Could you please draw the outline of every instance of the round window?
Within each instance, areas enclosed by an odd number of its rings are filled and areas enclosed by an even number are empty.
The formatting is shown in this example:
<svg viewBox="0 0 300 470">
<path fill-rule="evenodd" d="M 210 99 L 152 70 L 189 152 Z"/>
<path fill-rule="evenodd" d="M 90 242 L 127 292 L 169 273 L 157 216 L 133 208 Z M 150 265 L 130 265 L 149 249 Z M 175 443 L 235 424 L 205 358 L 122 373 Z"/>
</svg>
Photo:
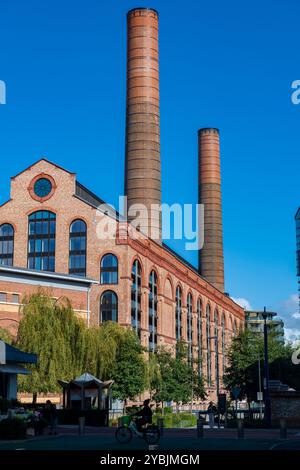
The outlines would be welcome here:
<svg viewBox="0 0 300 470">
<path fill-rule="evenodd" d="M 48 196 L 51 193 L 52 189 L 52 184 L 50 180 L 45 178 L 41 178 L 37 180 L 34 185 L 34 194 L 40 198 L 44 198 Z"/>
</svg>

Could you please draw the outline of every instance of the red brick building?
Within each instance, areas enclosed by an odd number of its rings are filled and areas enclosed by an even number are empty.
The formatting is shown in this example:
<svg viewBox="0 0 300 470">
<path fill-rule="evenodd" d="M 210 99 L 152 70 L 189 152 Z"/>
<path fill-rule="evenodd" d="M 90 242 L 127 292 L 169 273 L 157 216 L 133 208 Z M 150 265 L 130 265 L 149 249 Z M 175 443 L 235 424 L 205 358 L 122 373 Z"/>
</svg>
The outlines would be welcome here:
<svg viewBox="0 0 300 470">
<path fill-rule="evenodd" d="M 222 222 L 219 135 L 218 129 L 208 128 L 199 131 L 199 202 L 205 204 L 205 242 L 198 271 L 161 242 L 161 215 L 158 211 L 148 219 L 147 210 L 143 215 L 143 225 L 152 227 L 157 236 L 146 237 L 136 230 L 100 199 L 77 181 L 75 174 L 43 159 L 12 178 L 10 200 L 0 207 L 0 326 L 16 332 L 21 313 L 22 300 L 24 296 L 36 291 L 40 286 L 47 289 L 54 298 L 69 297 L 76 312 L 85 319 L 88 325 L 98 325 L 107 319 L 135 329 L 143 344 L 154 352 L 160 344 L 174 347 L 177 340 L 183 338 L 189 346 L 189 355 L 201 359 L 199 370 L 207 379 L 211 393 L 215 392 L 217 368 L 222 378 L 226 359 L 225 351 L 233 334 L 244 325 L 244 311 L 224 293 Z M 125 191 L 130 206 L 139 203 L 147 209 L 153 204 L 161 204 L 158 45 L 158 13 L 152 9 L 139 8 L 128 12 L 127 28 L 128 34 Z M 115 229 L 116 236 L 111 236 L 111 229 Z"/>
<path fill-rule="evenodd" d="M 97 209 L 103 202 L 76 181 L 76 175 L 44 159 L 11 179 L 11 199 L 0 207 L 0 326 L 9 328 L 13 331 L 17 325 L 23 296 L 37 290 L 39 286 L 47 289 L 55 299 L 64 296 L 69 297 L 76 312 L 86 319 L 87 324 L 97 325 L 107 319 L 115 320 L 125 326 L 134 326 L 143 344 L 154 350 L 161 344 L 175 345 L 177 339 L 181 337 L 189 343 L 195 357 L 202 357 L 202 371 L 207 377 L 207 367 L 213 385 L 215 381 L 216 357 L 214 340 L 208 338 L 218 335 L 219 367 L 222 375 L 225 349 L 232 336 L 244 323 L 244 311 L 228 297 L 201 277 L 196 270 L 166 247 L 135 232 L 135 237 L 126 235 L 130 226 L 126 223 L 117 221 L 114 214 L 106 215 L 110 208 Z M 103 239 L 100 232 L 108 223 L 117 224 L 117 237 Z"/>
</svg>

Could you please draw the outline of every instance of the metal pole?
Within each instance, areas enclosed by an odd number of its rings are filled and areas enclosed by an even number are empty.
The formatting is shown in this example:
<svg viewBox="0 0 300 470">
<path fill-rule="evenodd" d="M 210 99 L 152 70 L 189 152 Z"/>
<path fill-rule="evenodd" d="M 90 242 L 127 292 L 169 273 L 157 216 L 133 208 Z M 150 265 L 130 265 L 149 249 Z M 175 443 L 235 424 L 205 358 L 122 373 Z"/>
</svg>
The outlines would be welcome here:
<svg viewBox="0 0 300 470">
<path fill-rule="evenodd" d="M 259 391 L 261 397 L 262 388 L 261 385 L 261 369 L 260 356 L 260 352 L 258 352 L 258 373 L 259 387 Z M 260 419 L 262 419 L 262 403 L 261 399 L 259 403 L 260 409 Z"/>
<path fill-rule="evenodd" d="M 219 394 L 220 390 L 219 381 L 219 360 L 218 341 L 218 336 L 216 336 L 215 339 L 215 345 L 216 363 L 216 385 L 217 397 L 218 415 L 218 427 L 220 430 L 220 422 L 219 403 Z"/>
<path fill-rule="evenodd" d="M 263 313 L 264 321 L 264 389 L 265 411 L 265 416 L 267 428 L 271 426 L 271 408 L 269 392 L 269 375 L 268 352 L 268 339 L 267 322 L 267 318 L 266 307 L 264 307 L 264 315 Z"/>
</svg>

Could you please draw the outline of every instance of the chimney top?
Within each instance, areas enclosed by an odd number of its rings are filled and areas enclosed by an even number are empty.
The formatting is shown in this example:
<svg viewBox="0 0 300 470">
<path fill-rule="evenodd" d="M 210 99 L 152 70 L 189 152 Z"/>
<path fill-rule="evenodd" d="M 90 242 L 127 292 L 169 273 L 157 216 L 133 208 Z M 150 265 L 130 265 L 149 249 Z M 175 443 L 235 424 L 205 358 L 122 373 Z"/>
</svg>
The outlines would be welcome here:
<svg viewBox="0 0 300 470">
<path fill-rule="evenodd" d="M 145 10 L 152 11 L 157 14 L 158 17 L 159 15 L 159 14 L 157 10 L 153 8 L 143 7 L 136 7 L 134 8 L 129 10 L 127 14 L 127 16 L 131 14 L 132 12 L 141 10 Z"/>
<path fill-rule="evenodd" d="M 207 128 L 202 128 L 198 130 L 198 135 L 200 135 L 202 133 L 214 133 L 219 134 L 219 129 L 217 128 L 213 128 L 205 127 Z"/>
</svg>

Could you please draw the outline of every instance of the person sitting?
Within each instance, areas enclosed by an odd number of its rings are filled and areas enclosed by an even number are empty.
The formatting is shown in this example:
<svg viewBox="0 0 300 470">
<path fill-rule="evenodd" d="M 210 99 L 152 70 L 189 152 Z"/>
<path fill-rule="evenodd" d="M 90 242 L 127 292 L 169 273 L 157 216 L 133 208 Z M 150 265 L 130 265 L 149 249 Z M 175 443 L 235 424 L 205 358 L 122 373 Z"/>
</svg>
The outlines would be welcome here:
<svg viewBox="0 0 300 470">
<path fill-rule="evenodd" d="M 150 399 L 146 399 L 143 404 L 143 408 L 134 415 L 138 417 L 136 424 L 138 432 L 142 433 L 142 428 L 147 424 L 151 424 L 152 422 L 152 413 L 153 415 L 150 405 Z"/>
</svg>

